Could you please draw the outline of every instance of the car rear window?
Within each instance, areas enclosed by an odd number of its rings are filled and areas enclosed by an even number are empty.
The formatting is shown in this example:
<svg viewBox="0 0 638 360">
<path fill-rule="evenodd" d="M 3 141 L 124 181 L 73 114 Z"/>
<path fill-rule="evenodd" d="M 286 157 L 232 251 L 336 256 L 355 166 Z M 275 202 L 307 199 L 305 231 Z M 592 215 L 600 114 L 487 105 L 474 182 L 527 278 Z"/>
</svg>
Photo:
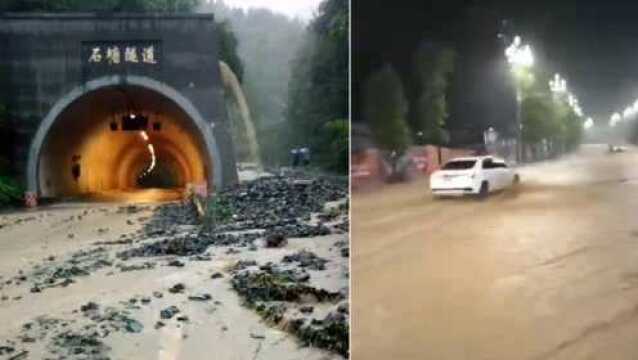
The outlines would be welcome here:
<svg viewBox="0 0 638 360">
<path fill-rule="evenodd" d="M 473 168 L 476 162 L 475 160 L 463 160 L 461 161 L 451 161 L 445 164 L 442 169 L 445 170 L 465 170 Z"/>
</svg>

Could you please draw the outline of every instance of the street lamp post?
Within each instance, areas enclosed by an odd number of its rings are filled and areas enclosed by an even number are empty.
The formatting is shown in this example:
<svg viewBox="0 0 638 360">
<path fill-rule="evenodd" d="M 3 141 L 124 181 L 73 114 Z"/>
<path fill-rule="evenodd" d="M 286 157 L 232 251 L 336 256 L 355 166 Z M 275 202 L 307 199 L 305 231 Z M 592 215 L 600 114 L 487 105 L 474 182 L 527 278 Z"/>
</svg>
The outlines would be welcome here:
<svg viewBox="0 0 638 360">
<path fill-rule="evenodd" d="M 517 136 L 517 150 L 516 152 L 517 162 L 521 162 L 523 149 L 522 144 L 522 98 L 521 79 L 516 79 L 524 75 L 525 71 L 532 67 L 534 63 L 534 57 L 530 45 L 523 45 L 520 36 L 515 36 L 513 42 L 505 49 L 505 53 L 507 60 L 511 67 L 511 70 L 514 75 L 514 79 L 516 91 L 516 101 L 517 105 L 516 114 Z"/>
<path fill-rule="evenodd" d="M 516 161 L 520 163 L 523 157 L 522 130 L 523 127 L 522 122 L 522 92 L 519 84 L 516 87 L 516 104 L 517 102 L 516 111 L 517 137 L 517 142 Z"/>
</svg>

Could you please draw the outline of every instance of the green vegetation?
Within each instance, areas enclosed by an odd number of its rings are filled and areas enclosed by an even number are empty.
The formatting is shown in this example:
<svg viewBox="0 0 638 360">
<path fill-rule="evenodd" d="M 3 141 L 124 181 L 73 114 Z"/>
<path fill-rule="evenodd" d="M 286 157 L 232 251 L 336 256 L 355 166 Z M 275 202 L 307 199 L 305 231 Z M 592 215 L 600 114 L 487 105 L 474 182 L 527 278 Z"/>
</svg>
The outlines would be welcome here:
<svg viewBox="0 0 638 360">
<path fill-rule="evenodd" d="M 218 38 L 219 59 L 227 64 L 235 74 L 241 83 L 244 75 L 244 66 L 238 54 L 238 40 L 229 21 L 225 20 L 216 23 Z"/>
<path fill-rule="evenodd" d="M 220 195 L 207 199 L 206 219 L 204 219 L 204 223 L 213 226 L 226 223 L 231 220 L 233 214 L 232 209 L 230 203 L 227 199 Z"/>
<path fill-rule="evenodd" d="M 551 98 L 538 97 L 528 97 L 523 100 L 522 105 L 522 117 L 523 127 L 522 138 L 527 143 L 538 143 L 557 131 L 557 113 Z"/>
<path fill-rule="evenodd" d="M 247 10 L 239 8 L 231 8 L 222 1 L 213 1 L 203 5 L 200 10 L 206 12 L 213 12 L 218 20 L 230 22 L 238 41 L 237 50 L 243 65 L 242 87 L 249 103 L 252 118 L 255 124 L 262 162 L 267 165 L 278 165 L 289 163 L 289 142 L 281 140 L 289 138 L 291 133 L 285 120 L 287 108 L 289 84 L 292 72 L 291 65 L 304 41 L 306 25 L 299 20 L 292 19 L 264 8 L 254 8 Z"/>
<path fill-rule="evenodd" d="M 450 139 L 445 128 L 448 115 L 448 100 L 451 81 L 455 71 L 456 53 L 454 49 L 429 43 L 423 43 L 412 56 L 411 77 L 403 80 L 391 65 L 386 64 L 368 76 L 362 87 L 362 114 L 372 133 L 375 143 L 383 152 L 392 169 L 389 180 L 401 180 L 406 178 L 409 163 L 403 156 L 412 143 L 421 144 L 445 145 Z"/>
<path fill-rule="evenodd" d="M 390 65 L 386 65 L 367 80 L 364 86 L 364 116 L 370 124 L 376 143 L 381 149 L 390 152 L 394 152 L 399 155 L 403 154 L 410 144 L 410 138 L 408 125 L 406 121 L 407 107 L 408 106 L 400 79 L 397 73 Z"/>
<path fill-rule="evenodd" d="M 348 119 L 339 119 L 328 122 L 324 126 L 322 137 L 324 143 L 320 147 L 326 150 L 319 154 L 324 158 L 320 158 L 320 162 L 326 165 L 327 170 L 337 173 L 344 174 L 348 172 L 349 160 L 349 141 L 350 123 Z"/>
<path fill-rule="evenodd" d="M 577 115 L 568 103 L 565 95 L 555 95 L 545 86 L 550 78 L 544 74 L 528 72 L 516 78 L 522 89 L 521 115 L 522 119 L 522 139 L 524 144 L 532 149 L 534 159 L 523 159 L 527 160 L 539 160 L 546 157 L 555 156 L 577 149 L 584 135 L 583 119 Z M 548 148 L 548 153 L 541 154 L 539 148 L 544 142 Z"/>
<path fill-rule="evenodd" d="M 370 124 L 375 141 L 380 148 L 391 167 L 390 179 L 403 179 L 402 169 L 400 169 L 401 157 L 411 144 L 409 129 L 406 119 L 408 105 L 399 76 L 391 65 L 387 65 L 369 78 L 364 85 L 363 91 L 364 103 L 364 116 Z"/>
<path fill-rule="evenodd" d="M 19 204 L 22 200 L 23 189 L 21 187 L 15 180 L 7 176 L 0 176 L 0 207 L 11 205 L 15 205 Z"/>
<path fill-rule="evenodd" d="M 419 144 L 430 144 L 443 145 L 446 141 L 443 129 L 448 115 L 448 106 L 446 97 L 451 77 L 454 72 L 455 64 L 455 51 L 449 48 L 436 49 L 435 47 L 422 45 L 416 52 L 414 63 L 414 72 L 417 78 L 417 98 L 413 107 L 412 126 L 414 134 L 423 134 L 415 138 Z"/>
<path fill-rule="evenodd" d="M 325 138 L 336 127 L 328 124 L 336 119 L 347 119 L 349 115 L 348 100 L 348 69 L 349 47 L 348 24 L 348 2 L 344 0 L 325 0 L 321 4 L 317 15 L 309 25 L 304 45 L 300 50 L 294 63 L 289 88 L 288 110 L 285 116 L 292 133 L 288 141 L 288 147 L 309 147 L 322 168 L 328 170 L 347 170 L 347 152 L 334 152 L 333 147 Z"/>
</svg>

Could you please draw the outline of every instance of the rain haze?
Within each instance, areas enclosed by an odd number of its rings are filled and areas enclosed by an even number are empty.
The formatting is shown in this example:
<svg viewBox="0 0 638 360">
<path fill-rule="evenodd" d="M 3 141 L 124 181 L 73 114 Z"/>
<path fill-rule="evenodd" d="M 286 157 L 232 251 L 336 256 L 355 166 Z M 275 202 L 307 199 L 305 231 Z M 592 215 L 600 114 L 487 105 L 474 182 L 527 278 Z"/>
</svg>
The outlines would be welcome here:
<svg viewBox="0 0 638 360">
<path fill-rule="evenodd" d="M 295 1 L 287 0 L 224 0 L 223 3 L 232 7 L 239 7 L 244 9 L 255 8 L 266 8 L 278 13 L 282 13 L 290 17 L 302 19 L 304 21 L 309 21 L 314 14 L 320 1 L 314 0 L 293 0 Z M 209 3 L 214 1 L 208 1 Z"/>
</svg>

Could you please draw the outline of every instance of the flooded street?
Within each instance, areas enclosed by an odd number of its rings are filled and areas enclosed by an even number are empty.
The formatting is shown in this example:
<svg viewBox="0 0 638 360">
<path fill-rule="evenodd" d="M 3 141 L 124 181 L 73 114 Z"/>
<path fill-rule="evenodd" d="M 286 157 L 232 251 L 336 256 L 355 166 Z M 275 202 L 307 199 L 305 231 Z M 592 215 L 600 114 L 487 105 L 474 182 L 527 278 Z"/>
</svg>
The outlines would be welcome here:
<svg viewBox="0 0 638 360">
<path fill-rule="evenodd" d="M 521 183 L 518 188 L 490 196 L 485 202 L 470 198 L 432 200 L 425 181 L 389 186 L 378 191 L 352 194 L 352 294 L 353 298 L 352 355 L 354 359 L 631 359 L 638 353 L 638 221 L 638 150 L 632 149 L 620 154 L 607 154 L 605 146 L 586 146 L 579 153 L 556 161 L 532 165 L 520 169 Z"/>
<path fill-rule="evenodd" d="M 348 259 L 340 250 L 347 245 L 348 232 L 327 230 L 320 236 L 284 233 L 282 245 L 264 246 L 262 236 L 218 235 L 226 242 L 217 244 L 207 238 L 198 225 L 190 225 L 189 216 L 178 203 L 125 204 L 115 202 L 115 195 L 109 203 L 87 202 L 59 203 L 28 211 L 17 211 L 0 214 L 0 318 L 3 324 L 0 330 L 0 359 L 88 358 L 103 359 L 156 359 L 160 360 L 195 359 L 313 359 L 318 360 L 343 359 L 339 354 L 306 345 L 285 326 L 284 322 L 295 322 L 299 326 L 328 317 L 343 299 L 347 310 Z M 239 293 L 234 284 L 238 274 L 275 277 L 279 271 L 301 277 L 292 284 L 301 289 L 340 295 L 336 301 L 322 301 L 308 297 L 294 301 L 263 302 L 264 306 L 277 306 L 284 320 L 280 324 L 248 306 L 252 293 Z M 143 200 L 164 199 L 170 192 L 148 191 L 139 193 Z M 347 210 L 338 214 L 333 210 L 333 220 L 347 221 Z M 319 262 L 305 268 L 301 261 Z M 258 211 L 258 200 L 251 209 Z M 286 286 L 284 277 L 276 279 Z"/>
</svg>

